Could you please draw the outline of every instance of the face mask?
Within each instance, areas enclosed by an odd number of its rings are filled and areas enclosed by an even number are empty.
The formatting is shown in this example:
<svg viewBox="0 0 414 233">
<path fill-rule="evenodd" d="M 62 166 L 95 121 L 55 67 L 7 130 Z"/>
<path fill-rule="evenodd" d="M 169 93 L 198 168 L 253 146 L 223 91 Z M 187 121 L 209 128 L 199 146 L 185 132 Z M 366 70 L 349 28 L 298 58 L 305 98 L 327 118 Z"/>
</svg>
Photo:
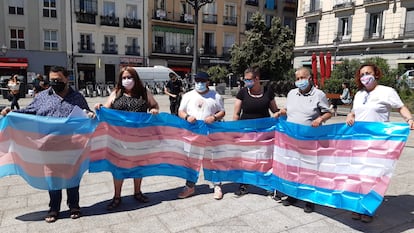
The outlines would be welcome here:
<svg viewBox="0 0 414 233">
<path fill-rule="evenodd" d="M 363 76 L 360 78 L 361 83 L 367 88 L 372 88 L 375 82 L 375 77 L 372 75 L 368 74 Z"/>
<path fill-rule="evenodd" d="M 56 93 L 62 93 L 60 92 L 64 91 L 65 87 L 66 87 L 66 83 L 58 81 L 52 81 L 51 80 L 50 85 L 55 92 Z"/>
<path fill-rule="evenodd" d="M 309 80 L 307 79 L 302 79 L 300 80 L 299 80 L 295 82 L 295 86 L 299 88 L 299 89 L 303 91 L 304 90 L 309 86 Z"/>
<path fill-rule="evenodd" d="M 195 85 L 195 90 L 198 92 L 203 92 L 207 90 L 206 83 L 207 82 L 196 82 Z"/>
<path fill-rule="evenodd" d="M 122 81 L 122 85 L 125 89 L 130 90 L 134 87 L 134 83 L 135 84 L 133 79 L 123 79 Z"/>
<path fill-rule="evenodd" d="M 251 89 L 254 85 L 254 81 L 252 80 L 245 80 L 245 86 L 249 89 Z"/>
</svg>

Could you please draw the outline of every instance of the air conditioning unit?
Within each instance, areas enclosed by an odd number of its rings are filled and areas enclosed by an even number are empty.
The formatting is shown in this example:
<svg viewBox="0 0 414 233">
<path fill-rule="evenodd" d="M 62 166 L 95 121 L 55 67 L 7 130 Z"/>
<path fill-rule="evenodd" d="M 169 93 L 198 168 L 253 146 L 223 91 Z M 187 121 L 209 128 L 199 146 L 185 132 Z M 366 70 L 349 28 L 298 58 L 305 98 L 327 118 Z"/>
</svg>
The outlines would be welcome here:
<svg viewBox="0 0 414 233">
<path fill-rule="evenodd" d="M 156 17 L 159 18 L 165 18 L 166 17 L 166 13 L 165 10 L 158 9 L 156 12 Z"/>
</svg>

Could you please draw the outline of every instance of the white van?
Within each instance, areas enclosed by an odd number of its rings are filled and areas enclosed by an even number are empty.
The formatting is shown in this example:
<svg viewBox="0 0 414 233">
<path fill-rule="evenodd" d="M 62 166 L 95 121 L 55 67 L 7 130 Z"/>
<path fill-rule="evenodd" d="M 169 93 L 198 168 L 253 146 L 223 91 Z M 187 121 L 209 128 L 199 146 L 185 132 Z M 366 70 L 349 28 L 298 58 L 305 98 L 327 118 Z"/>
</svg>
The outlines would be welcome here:
<svg viewBox="0 0 414 233">
<path fill-rule="evenodd" d="M 143 82 L 150 83 L 161 82 L 168 81 L 169 79 L 169 73 L 173 73 L 179 78 L 180 76 L 171 69 L 167 67 L 163 66 L 155 66 L 153 67 L 133 67 L 137 72 L 138 73 L 140 78 Z"/>
</svg>

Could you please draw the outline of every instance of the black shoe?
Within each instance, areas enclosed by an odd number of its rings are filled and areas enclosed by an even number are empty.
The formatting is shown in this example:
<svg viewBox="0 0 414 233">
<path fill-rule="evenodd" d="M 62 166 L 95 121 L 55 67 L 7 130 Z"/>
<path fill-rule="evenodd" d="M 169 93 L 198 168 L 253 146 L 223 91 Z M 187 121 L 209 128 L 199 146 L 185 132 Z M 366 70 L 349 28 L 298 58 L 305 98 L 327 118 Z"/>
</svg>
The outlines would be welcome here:
<svg viewBox="0 0 414 233">
<path fill-rule="evenodd" d="M 314 204 L 309 202 L 307 202 L 305 203 L 304 212 L 306 213 L 310 213 L 314 211 Z"/>
<path fill-rule="evenodd" d="M 288 196 L 286 199 L 282 200 L 282 204 L 285 206 L 289 206 L 297 202 L 297 199 L 292 197 Z"/>
<path fill-rule="evenodd" d="M 242 184 L 241 186 L 240 184 L 239 190 L 237 190 L 234 194 L 237 196 L 235 197 L 240 197 L 248 193 L 247 189 L 247 185 Z"/>
</svg>

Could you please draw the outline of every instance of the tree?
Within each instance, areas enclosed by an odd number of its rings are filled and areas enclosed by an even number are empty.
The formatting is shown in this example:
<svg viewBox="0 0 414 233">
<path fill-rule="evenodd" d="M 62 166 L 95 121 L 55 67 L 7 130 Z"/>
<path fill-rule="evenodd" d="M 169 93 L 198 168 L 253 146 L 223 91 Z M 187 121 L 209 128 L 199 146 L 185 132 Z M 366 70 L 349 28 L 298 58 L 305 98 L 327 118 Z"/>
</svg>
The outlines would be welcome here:
<svg viewBox="0 0 414 233">
<path fill-rule="evenodd" d="M 292 65 L 294 43 L 292 30 L 286 26 L 282 26 L 279 16 L 272 19 L 271 27 L 267 28 L 262 14 L 256 13 L 252 16 L 252 28 L 246 32 L 247 40 L 239 45 L 234 45 L 231 50 L 231 69 L 237 76 L 242 75 L 245 69 L 253 65 L 257 65 L 261 68 L 262 74 L 262 79 L 277 80 L 282 80 L 286 78 L 284 75 L 291 69 Z"/>
<path fill-rule="evenodd" d="M 229 72 L 227 69 L 227 68 L 217 65 L 216 66 L 210 67 L 207 71 L 208 74 L 210 75 L 211 79 L 210 83 L 220 83 L 225 82 L 225 79 Z"/>
</svg>

